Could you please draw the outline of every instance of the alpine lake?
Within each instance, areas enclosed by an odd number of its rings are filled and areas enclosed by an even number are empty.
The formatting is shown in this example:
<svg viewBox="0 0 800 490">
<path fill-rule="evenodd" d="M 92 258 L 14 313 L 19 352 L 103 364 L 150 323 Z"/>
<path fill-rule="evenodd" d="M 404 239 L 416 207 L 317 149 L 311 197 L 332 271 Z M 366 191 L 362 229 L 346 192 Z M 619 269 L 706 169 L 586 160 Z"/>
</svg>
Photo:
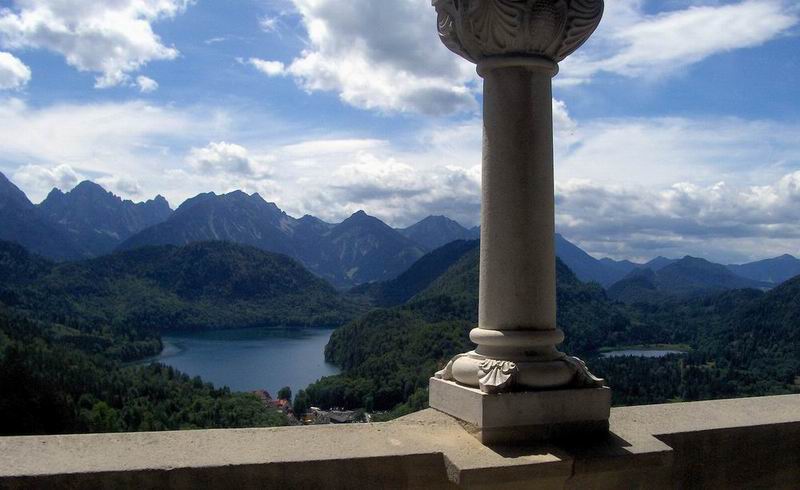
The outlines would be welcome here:
<svg viewBox="0 0 800 490">
<path fill-rule="evenodd" d="M 600 357 L 607 358 L 630 357 L 660 358 L 672 355 L 681 355 L 686 354 L 690 349 L 686 346 L 681 346 L 659 345 L 649 346 L 645 345 L 641 346 L 623 347 L 611 349 L 607 348 L 601 350 Z"/>
<path fill-rule="evenodd" d="M 294 393 L 323 377 L 340 373 L 337 367 L 325 361 L 324 350 L 333 332 L 334 328 L 274 327 L 252 328 L 165 333 L 162 337 L 164 347 L 161 354 L 145 361 L 161 363 L 175 368 L 191 376 L 198 376 L 218 387 L 226 386 L 235 391 L 265 390 L 274 397 L 283 386 L 289 386 Z M 653 358 L 684 354 L 689 350 L 681 346 L 657 345 L 653 346 L 637 346 L 603 349 L 599 356 L 609 358 L 632 356 Z"/>
<path fill-rule="evenodd" d="M 169 332 L 162 336 L 164 348 L 159 356 L 148 359 L 147 363 L 156 362 L 173 367 L 191 376 L 199 376 L 205 381 L 213 383 L 217 387 L 227 386 L 234 391 L 266 390 L 274 398 L 281 387 L 289 386 L 294 393 L 323 377 L 339 373 L 339 369 L 324 360 L 324 349 L 334 329 L 290 327 L 282 328 L 259 328 L 212 330 L 189 332 Z"/>
</svg>

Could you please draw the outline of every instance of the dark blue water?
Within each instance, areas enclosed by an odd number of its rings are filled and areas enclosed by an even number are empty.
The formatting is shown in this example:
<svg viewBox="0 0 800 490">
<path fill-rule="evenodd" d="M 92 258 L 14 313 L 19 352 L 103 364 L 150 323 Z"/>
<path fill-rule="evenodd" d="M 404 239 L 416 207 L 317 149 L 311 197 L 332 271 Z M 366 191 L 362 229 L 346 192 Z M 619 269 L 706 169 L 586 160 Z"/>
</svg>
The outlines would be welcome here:
<svg viewBox="0 0 800 490">
<path fill-rule="evenodd" d="M 602 354 L 602 357 L 608 358 L 619 357 L 636 357 L 659 358 L 674 354 L 685 354 L 685 352 L 677 350 L 645 350 L 632 349 L 628 350 L 622 350 L 606 352 Z"/>
<path fill-rule="evenodd" d="M 205 380 L 219 386 L 228 386 L 235 391 L 246 391 L 265 389 L 274 397 L 282 386 L 290 386 L 295 393 L 321 377 L 338 373 L 337 367 L 324 362 L 324 349 L 332 333 L 333 329 L 289 328 L 253 328 L 249 329 L 221 330 L 168 334 L 163 336 L 164 349 L 160 356 L 150 360 L 172 366 L 191 376 L 199 375 Z"/>
</svg>

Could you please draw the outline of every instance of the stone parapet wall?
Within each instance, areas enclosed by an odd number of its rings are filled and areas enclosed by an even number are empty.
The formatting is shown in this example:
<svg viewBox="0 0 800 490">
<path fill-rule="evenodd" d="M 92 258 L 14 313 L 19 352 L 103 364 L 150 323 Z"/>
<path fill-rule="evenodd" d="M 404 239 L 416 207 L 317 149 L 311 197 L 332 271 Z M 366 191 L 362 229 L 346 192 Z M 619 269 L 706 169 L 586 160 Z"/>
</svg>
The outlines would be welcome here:
<svg viewBox="0 0 800 490">
<path fill-rule="evenodd" d="M 35 488 L 186 488 L 464 488 L 645 488 L 800 488 L 800 395 L 619 408 L 612 409 L 609 438 L 601 440 L 572 440 L 556 444 L 525 447 L 484 447 L 455 419 L 430 409 L 390 423 L 267 429 L 217 430 L 153 433 L 0 438 L 0 489 Z"/>
</svg>

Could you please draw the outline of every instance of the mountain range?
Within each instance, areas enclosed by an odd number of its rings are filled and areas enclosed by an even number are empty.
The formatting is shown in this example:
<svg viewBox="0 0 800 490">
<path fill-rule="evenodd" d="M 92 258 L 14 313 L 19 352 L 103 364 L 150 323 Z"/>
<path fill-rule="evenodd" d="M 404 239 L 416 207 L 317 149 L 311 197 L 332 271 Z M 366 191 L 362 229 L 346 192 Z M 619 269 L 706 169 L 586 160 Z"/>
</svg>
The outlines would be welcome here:
<svg viewBox="0 0 800 490">
<path fill-rule="evenodd" d="M 448 243 L 458 240 L 468 240 L 480 238 L 480 231 L 478 227 L 467 229 L 455 221 L 443 216 L 430 216 L 409 227 L 398 230 L 403 235 L 424 247 L 428 250 L 434 250 Z"/>
<path fill-rule="evenodd" d="M 63 260 L 79 258 L 80 253 L 64 228 L 50 221 L 34 204 L 30 202 L 26 195 L 0 173 L 0 240 L 14 241 L 35 253 L 58 260 Z"/>
<path fill-rule="evenodd" d="M 448 256 L 445 251 L 438 259 L 432 258 L 404 279 L 399 277 L 427 253 L 458 240 L 473 240 L 480 237 L 479 227 L 469 229 L 444 216 L 431 216 L 406 228 L 395 229 L 360 210 L 341 223 L 329 223 L 312 216 L 294 218 L 260 196 L 237 191 L 221 195 L 206 193 L 190 198 L 173 212 L 166 200 L 160 196 L 146 202 L 136 203 L 118 197 L 92 182 L 83 182 L 67 193 L 54 188 L 42 203 L 35 205 L 12 183 L 0 173 L 0 239 L 17 242 L 36 254 L 58 261 L 83 259 L 152 245 L 182 245 L 209 240 L 228 241 L 256 247 L 266 251 L 285 254 L 299 261 L 308 269 L 340 289 L 371 283 L 383 283 L 395 279 L 402 282 L 410 277 L 418 279 L 420 268 L 431 267 L 425 274 L 430 276 L 443 267 L 435 262 Z M 638 271 L 658 272 L 677 260 L 659 257 L 645 264 L 593 257 L 561 235 L 556 235 L 557 256 L 583 281 L 595 281 L 607 289 L 621 281 L 629 281 L 616 289 L 630 286 L 630 279 L 643 280 Z M 788 255 L 742 265 L 723 266 L 737 276 L 771 286 L 777 285 L 800 273 L 800 260 Z M 398 300 L 403 294 L 392 299 L 384 298 L 378 302 Z"/>
<path fill-rule="evenodd" d="M 110 253 L 123 241 L 140 231 L 166 220 L 172 212 L 169 203 L 160 195 L 148 202 L 136 203 L 129 200 L 123 200 L 94 183 L 89 181 L 84 181 L 67 193 L 55 188 L 38 207 L 46 218 L 66 229 L 73 242 L 79 245 L 88 256 L 97 256 Z"/>
<path fill-rule="evenodd" d="M 655 270 L 646 267 L 636 268 L 625 277 L 608 288 L 608 294 L 610 298 L 627 303 L 658 303 L 668 300 L 680 300 L 716 294 L 726 290 L 741 289 L 770 289 L 774 284 L 754 280 L 736 275 L 726 266 L 715 264 L 703 259 L 688 256 Z"/>
<path fill-rule="evenodd" d="M 237 191 L 224 195 L 202 194 L 185 202 L 166 220 L 131 237 L 119 246 L 118 250 L 128 250 L 151 245 L 182 245 L 199 241 L 220 240 L 249 245 L 265 250 L 285 254 L 298 260 L 310 270 L 341 289 L 368 282 L 388 280 L 400 274 L 424 254 L 425 249 L 378 219 L 360 211 L 338 224 L 330 224 L 311 216 L 295 219 L 257 194 L 250 195 Z"/>
</svg>

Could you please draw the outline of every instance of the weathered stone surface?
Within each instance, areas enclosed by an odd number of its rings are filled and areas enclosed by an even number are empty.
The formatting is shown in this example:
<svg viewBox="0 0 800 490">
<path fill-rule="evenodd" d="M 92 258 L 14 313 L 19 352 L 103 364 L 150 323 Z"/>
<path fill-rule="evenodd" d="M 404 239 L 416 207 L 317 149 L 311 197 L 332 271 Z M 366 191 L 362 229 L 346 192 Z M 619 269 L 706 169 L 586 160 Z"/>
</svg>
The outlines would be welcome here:
<svg viewBox="0 0 800 490">
<path fill-rule="evenodd" d="M 530 442 L 540 440 L 552 440 L 580 434 L 586 438 L 590 433 L 601 434 L 607 432 L 611 401 L 611 391 L 607 388 L 598 388 L 542 391 L 525 391 L 496 394 L 487 394 L 478 389 L 464 386 L 450 381 L 432 378 L 430 382 L 430 406 L 464 421 L 471 426 L 468 430 L 482 442 L 486 444 Z"/>
<path fill-rule="evenodd" d="M 157 489 L 252 488 L 546 488 L 591 489 L 756 488 L 795 489 L 800 481 L 800 395 L 634 407 L 611 409 L 609 436 L 600 440 L 572 439 L 553 444 L 536 443 L 525 446 L 483 445 L 453 418 L 430 409 L 385 424 L 127 434 L 0 438 L 0 489 L 71 488 Z"/>
<path fill-rule="evenodd" d="M 597 27 L 603 14 L 604 0 L 435 0 L 440 38 L 454 52 L 478 65 L 478 72 L 484 79 L 482 190 L 479 307 L 478 327 L 471 332 L 471 339 L 478 345 L 475 350 L 455 357 L 436 377 L 479 389 L 487 393 L 602 387 L 603 381 L 593 376 L 583 362 L 558 351 L 556 347 L 565 338 L 556 323 L 555 230 L 552 100 L 552 77 L 558 73 L 557 63 L 577 49 Z"/>
<path fill-rule="evenodd" d="M 488 57 L 516 55 L 539 56 L 559 62 L 579 48 L 592 34 L 601 20 L 604 5 L 603 0 L 432 0 L 438 14 L 438 26 L 441 39 L 448 48 L 463 57 L 476 63 Z"/>
</svg>

